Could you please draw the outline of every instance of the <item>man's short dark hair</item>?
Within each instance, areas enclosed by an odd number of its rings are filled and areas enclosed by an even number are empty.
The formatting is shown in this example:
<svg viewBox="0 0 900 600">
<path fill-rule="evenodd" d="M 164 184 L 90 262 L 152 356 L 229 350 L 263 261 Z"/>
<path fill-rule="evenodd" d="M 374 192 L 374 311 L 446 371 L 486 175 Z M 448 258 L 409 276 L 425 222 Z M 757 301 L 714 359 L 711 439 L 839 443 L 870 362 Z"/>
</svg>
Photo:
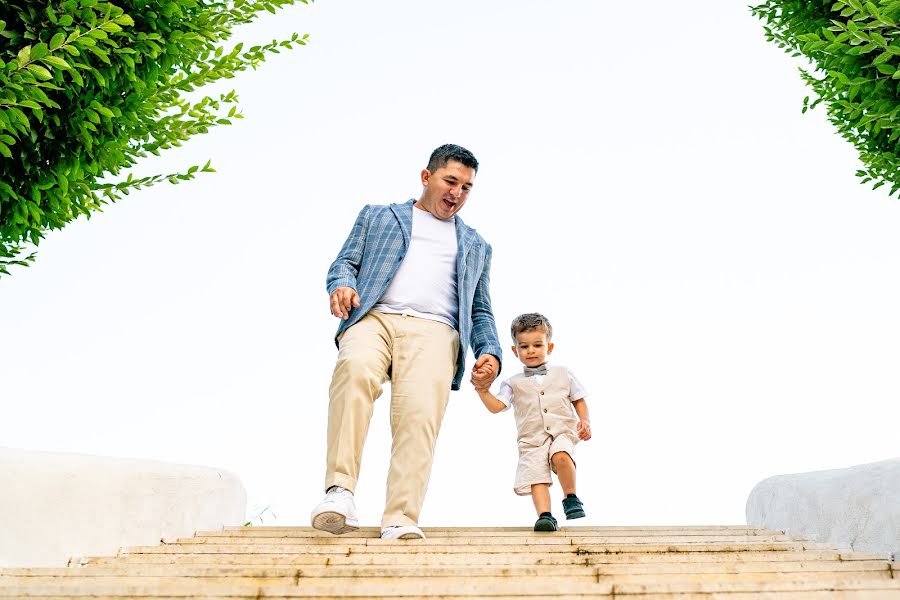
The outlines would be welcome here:
<svg viewBox="0 0 900 600">
<path fill-rule="evenodd" d="M 427 170 L 432 173 L 445 166 L 450 161 L 456 161 L 467 167 L 472 168 L 476 173 L 478 169 L 478 161 L 470 151 L 460 146 L 453 144 L 445 144 L 435 149 L 431 155 L 427 166 Z"/>
<path fill-rule="evenodd" d="M 526 313 L 518 316 L 514 319 L 511 325 L 511 333 L 513 341 L 517 341 L 516 338 L 517 334 L 529 331 L 536 330 L 546 333 L 548 341 L 552 338 L 552 327 L 548 319 L 540 313 Z"/>
</svg>

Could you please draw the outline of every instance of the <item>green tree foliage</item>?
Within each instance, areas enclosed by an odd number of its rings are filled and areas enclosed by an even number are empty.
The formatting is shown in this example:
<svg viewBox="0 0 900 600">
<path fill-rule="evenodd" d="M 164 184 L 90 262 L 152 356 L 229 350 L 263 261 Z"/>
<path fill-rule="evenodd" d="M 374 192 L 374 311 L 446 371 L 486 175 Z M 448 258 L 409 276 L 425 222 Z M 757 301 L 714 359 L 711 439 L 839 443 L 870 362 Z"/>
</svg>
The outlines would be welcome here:
<svg viewBox="0 0 900 600">
<path fill-rule="evenodd" d="M 900 17 L 900 0 L 863 1 L 857 0 L 769 0 L 751 8 L 752 13 L 765 21 L 766 38 L 795 56 L 802 55 L 810 59 L 814 67 L 813 73 L 801 68 L 801 76 L 816 94 L 813 101 L 805 97 L 802 112 L 823 102 L 830 120 L 844 138 L 854 143 L 864 167 L 856 172 L 864 184 L 874 180 L 873 189 L 891 183 L 890 195 L 900 191 L 900 87 L 900 28 L 896 25 Z"/>
<path fill-rule="evenodd" d="M 226 51 L 222 43 L 229 38 L 235 25 L 253 22 L 264 10 L 273 13 L 297 0 L 121 0 L 116 4 L 93 0 L 1 0 L 0 5 L 0 274 L 8 274 L 9 264 L 25 265 L 35 257 L 32 251 L 48 230 L 59 229 L 82 214 L 89 218 L 92 212 L 132 191 L 162 181 L 177 182 L 192 179 L 197 172 L 212 171 L 208 163 L 175 173 L 138 178 L 126 173 L 141 158 L 178 145 L 193 136 L 240 117 L 235 91 L 211 97 L 190 92 L 264 62 L 266 55 L 305 44 L 306 36 L 297 36 L 244 50 L 241 43 Z"/>
</svg>

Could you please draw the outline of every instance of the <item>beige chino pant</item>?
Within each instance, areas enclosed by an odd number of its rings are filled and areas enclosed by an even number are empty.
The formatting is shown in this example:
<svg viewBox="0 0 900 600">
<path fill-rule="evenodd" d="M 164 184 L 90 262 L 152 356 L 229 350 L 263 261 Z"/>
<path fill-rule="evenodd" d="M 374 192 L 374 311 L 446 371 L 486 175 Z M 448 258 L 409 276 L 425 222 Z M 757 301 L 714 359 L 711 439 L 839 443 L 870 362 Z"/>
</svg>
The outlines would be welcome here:
<svg viewBox="0 0 900 600">
<path fill-rule="evenodd" d="M 448 401 L 459 345 L 459 333 L 448 325 L 435 321 L 404 315 L 370 312 L 344 332 L 339 341 L 339 353 L 330 388 L 325 490 L 335 484 L 354 492 L 358 478 L 362 452 L 376 400 L 382 393 L 382 385 L 390 377 L 392 394 L 390 407 L 392 447 L 387 483 L 387 497 L 381 526 L 417 525 L 430 475 L 435 444 Z"/>
</svg>

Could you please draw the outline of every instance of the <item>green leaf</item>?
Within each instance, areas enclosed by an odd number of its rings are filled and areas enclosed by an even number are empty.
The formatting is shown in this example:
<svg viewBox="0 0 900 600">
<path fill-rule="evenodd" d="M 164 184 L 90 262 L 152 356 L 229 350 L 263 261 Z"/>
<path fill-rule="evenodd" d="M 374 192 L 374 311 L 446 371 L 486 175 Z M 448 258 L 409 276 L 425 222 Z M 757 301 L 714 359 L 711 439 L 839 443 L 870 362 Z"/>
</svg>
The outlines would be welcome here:
<svg viewBox="0 0 900 600">
<path fill-rule="evenodd" d="M 26 115 L 20 110 L 13 106 L 7 107 L 7 111 L 11 114 L 16 118 L 20 125 L 27 129 L 30 129 L 30 123 Z"/>
<path fill-rule="evenodd" d="M 837 71 L 832 70 L 827 73 L 832 77 L 836 79 L 845 85 L 850 85 L 850 81 L 848 77 L 844 73 Z"/>
<path fill-rule="evenodd" d="M 42 60 L 45 64 L 49 64 L 63 69 L 71 69 L 71 67 L 64 59 L 54 56 L 47 56 Z"/>
<path fill-rule="evenodd" d="M 18 64 L 19 68 L 23 67 L 30 61 L 31 46 L 29 45 L 23 48 L 18 52 L 17 59 Z"/>
<path fill-rule="evenodd" d="M 115 23 L 122 26 L 134 26 L 134 21 L 128 14 L 124 14 L 114 19 Z"/>
<path fill-rule="evenodd" d="M 0 141 L 0 154 L 1 154 L 7 158 L 12 158 L 12 153 L 8 146 Z"/>
<path fill-rule="evenodd" d="M 27 66 L 27 69 L 31 72 L 35 74 L 35 76 L 42 80 L 48 80 L 52 79 L 52 75 L 45 67 L 32 63 Z"/>
<path fill-rule="evenodd" d="M 55 50 L 62 46 L 65 40 L 66 34 L 63 32 L 57 32 L 52 38 L 50 44 L 50 49 Z"/>
<path fill-rule="evenodd" d="M 47 55 L 48 51 L 48 46 L 44 43 L 39 43 L 34 45 L 30 53 L 30 60 L 37 60 Z"/>
</svg>

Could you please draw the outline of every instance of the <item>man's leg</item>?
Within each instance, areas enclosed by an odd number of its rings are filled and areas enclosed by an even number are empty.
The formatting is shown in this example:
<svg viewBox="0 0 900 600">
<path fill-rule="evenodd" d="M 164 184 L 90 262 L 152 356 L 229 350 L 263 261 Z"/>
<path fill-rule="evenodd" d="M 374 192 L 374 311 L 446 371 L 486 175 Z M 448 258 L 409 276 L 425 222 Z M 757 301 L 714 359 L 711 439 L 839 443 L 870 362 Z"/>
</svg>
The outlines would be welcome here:
<svg viewBox="0 0 900 600">
<path fill-rule="evenodd" d="M 387 499 L 381 527 L 400 526 L 416 526 L 429 482 L 435 444 L 448 400 L 459 346 L 459 335 L 453 328 L 441 323 L 413 317 L 399 316 L 397 324 L 393 352 L 391 413 L 392 449 L 387 485 Z"/>
<path fill-rule="evenodd" d="M 382 394 L 382 384 L 387 380 L 387 371 L 391 364 L 392 336 L 384 314 L 369 313 L 364 318 L 344 332 L 340 340 L 340 348 L 329 392 L 330 398 L 328 420 L 325 490 L 336 485 L 353 492 L 356 486 L 362 453 L 374 406 L 374 401 Z"/>
</svg>

